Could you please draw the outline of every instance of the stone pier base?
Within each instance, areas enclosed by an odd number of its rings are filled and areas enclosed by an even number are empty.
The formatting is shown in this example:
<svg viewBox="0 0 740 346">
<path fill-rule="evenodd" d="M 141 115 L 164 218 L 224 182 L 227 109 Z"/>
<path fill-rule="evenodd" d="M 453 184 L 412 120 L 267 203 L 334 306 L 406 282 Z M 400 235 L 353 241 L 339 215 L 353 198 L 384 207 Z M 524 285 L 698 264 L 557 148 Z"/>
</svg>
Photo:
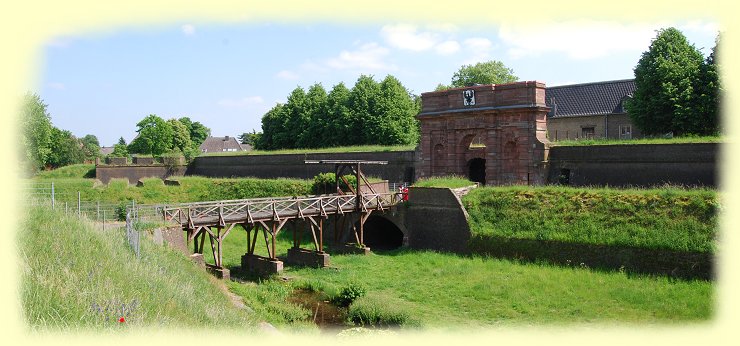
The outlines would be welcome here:
<svg viewBox="0 0 740 346">
<path fill-rule="evenodd" d="M 288 255 L 286 261 L 287 263 L 291 264 L 307 266 L 320 268 L 329 266 L 329 260 L 330 256 L 326 253 L 309 250 L 298 248 L 290 248 L 288 251 Z"/>
<path fill-rule="evenodd" d="M 197 254 L 192 254 L 189 256 L 192 261 L 197 265 L 200 267 L 205 267 L 205 262 L 203 256 L 203 254 L 201 254 L 195 253 Z"/>
<path fill-rule="evenodd" d="M 229 270 L 225 268 L 221 268 L 211 265 L 206 264 L 206 270 L 213 275 L 220 279 L 226 280 L 230 280 L 230 272 Z"/>
<path fill-rule="evenodd" d="M 268 258 L 260 256 L 246 254 L 241 257 L 241 266 L 243 270 L 254 273 L 261 274 L 266 274 L 266 275 L 278 273 L 283 270 L 283 262 L 279 260 L 275 260 Z"/>
</svg>

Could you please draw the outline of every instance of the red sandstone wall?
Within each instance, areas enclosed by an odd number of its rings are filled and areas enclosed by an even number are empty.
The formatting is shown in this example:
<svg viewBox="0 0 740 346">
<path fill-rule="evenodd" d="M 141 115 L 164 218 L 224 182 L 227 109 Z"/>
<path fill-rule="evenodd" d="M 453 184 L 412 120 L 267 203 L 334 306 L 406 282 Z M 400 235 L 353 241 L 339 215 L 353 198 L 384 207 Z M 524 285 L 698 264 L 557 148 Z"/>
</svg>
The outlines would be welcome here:
<svg viewBox="0 0 740 346">
<path fill-rule="evenodd" d="M 544 84 L 537 82 L 520 82 L 501 85 L 487 85 L 459 88 L 422 94 L 422 112 L 417 116 L 421 123 L 421 141 L 420 145 L 421 157 L 417 170 L 418 177 L 423 177 L 452 174 L 468 176 L 467 162 L 475 158 L 485 159 L 486 184 L 498 185 L 521 184 L 543 184 L 545 180 L 544 162 L 547 156 L 546 121 L 547 108 L 544 101 Z M 475 91 L 475 106 L 464 106 L 462 92 L 471 89 Z M 470 142 L 485 144 L 485 148 L 469 149 Z"/>
</svg>

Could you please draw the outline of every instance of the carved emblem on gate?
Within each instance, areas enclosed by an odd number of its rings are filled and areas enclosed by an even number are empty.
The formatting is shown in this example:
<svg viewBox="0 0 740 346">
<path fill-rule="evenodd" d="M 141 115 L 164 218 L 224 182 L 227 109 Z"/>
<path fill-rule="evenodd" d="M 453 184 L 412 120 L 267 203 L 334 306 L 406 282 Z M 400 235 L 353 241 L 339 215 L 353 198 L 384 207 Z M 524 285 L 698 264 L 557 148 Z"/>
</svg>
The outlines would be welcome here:
<svg viewBox="0 0 740 346">
<path fill-rule="evenodd" d="M 471 106 L 475 105 L 475 97 L 474 90 L 471 89 L 463 91 L 463 96 L 464 106 Z"/>
</svg>

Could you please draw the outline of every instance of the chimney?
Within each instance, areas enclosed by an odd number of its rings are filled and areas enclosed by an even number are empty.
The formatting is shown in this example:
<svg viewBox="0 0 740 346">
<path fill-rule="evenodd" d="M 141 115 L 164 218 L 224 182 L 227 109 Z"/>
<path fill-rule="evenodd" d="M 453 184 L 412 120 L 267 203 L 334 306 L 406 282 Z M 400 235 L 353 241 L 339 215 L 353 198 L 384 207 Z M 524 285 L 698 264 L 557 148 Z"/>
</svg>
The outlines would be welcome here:
<svg viewBox="0 0 740 346">
<path fill-rule="evenodd" d="M 229 135 L 225 136 L 224 141 L 228 141 L 229 140 L 229 136 L 227 136 Z"/>
</svg>

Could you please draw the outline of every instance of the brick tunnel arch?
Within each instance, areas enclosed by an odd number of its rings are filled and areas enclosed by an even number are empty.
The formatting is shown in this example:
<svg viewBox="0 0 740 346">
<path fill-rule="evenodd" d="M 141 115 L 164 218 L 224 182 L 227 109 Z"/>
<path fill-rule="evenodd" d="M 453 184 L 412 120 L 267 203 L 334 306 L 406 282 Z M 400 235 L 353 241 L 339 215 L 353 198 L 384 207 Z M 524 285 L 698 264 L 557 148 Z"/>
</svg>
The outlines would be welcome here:
<svg viewBox="0 0 740 346">
<path fill-rule="evenodd" d="M 364 225 L 364 243 L 372 250 L 390 250 L 399 248 L 404 245 L 405 231 L 402 226 L 397 225 L 397 223 L 381 214 L 376 215 L 374 214 L 367 219 Z"/>
</svg>

